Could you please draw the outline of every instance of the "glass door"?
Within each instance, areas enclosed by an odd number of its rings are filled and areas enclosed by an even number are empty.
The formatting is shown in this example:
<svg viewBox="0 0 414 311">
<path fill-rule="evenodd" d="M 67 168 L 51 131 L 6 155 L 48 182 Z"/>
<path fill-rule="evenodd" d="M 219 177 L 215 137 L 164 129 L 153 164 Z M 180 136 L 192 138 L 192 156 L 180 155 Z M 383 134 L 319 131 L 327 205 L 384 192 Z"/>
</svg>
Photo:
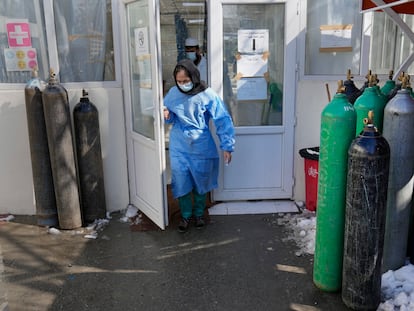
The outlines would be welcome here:
<svg viewBox="0 0 414 311">
<path fill-rule="evenodd" d="M 160 106 L 162 98 L 162 85 L 160 69 L 159 10 L 158 1 L 152 0 L 140 0 L 136 1 L 124 1 L 125 27 L 122 45 L 125 49 L 123 59 L 127 60 L 123 65 L 123 77 L 125 89 L 125 98 L 127 133 L 128 165 L 130 192 L 130 201 L 134 205 L 162 229 L 168 224 L 168 214 L 165 175 L 164 131 Z"/>
<path fill-rule="evenodd" d="M 211 80 L 211 85 L 224 99 L 236 127 L 236 147 L 230 167 L 222 166 L 218 189 L 213 192 L 213 199 L 221 201 L 232 200 L 265 199 L 278 199 L 291 198 L 293 190 L 293 154 L 294 112 L 296 78 L 295 73 L 296 37 L 298 30 L 296 2 L 290 1 L 277 1 L 211 0 L 209 4 L 209 16 L 210 50 L 215 52 L 209 57 Z"/>
</svg>

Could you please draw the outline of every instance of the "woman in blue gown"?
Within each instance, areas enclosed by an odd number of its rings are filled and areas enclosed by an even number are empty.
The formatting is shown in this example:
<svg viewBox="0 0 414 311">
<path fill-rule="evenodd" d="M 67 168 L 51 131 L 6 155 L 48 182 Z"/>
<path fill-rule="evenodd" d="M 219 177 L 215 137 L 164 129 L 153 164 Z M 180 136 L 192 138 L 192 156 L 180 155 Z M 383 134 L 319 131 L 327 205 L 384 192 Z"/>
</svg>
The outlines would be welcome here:
<svg viewBox="0 0 414 311">
<path fill-rule="evenodd" d="M 206 194 L 217 186 L 219 163 L 219 154 L 209 127 L 211 119 L 214 124 L 219 142 L 219 146 L 223 153 L 223 159 L 226 164 L 230 163 L 235 142 L 233 122 L 221 98 L 200 79 L 200 73 L 191 60 L 186 59 L 179 62 L 174 69 L 175 86 L 171 88 L 164 98 L 164 117 L 166 123 L 172 124 L 169 137 L 169 147 L 173 196 L 178 199 L 181 215 L 181 220 L 178 227 L 180 232 L 186 232 L 189 226 L 190 218 L 194 217 L 196 229 L 206 225 L 203 217 L 206 201 Z"/>
</svg>

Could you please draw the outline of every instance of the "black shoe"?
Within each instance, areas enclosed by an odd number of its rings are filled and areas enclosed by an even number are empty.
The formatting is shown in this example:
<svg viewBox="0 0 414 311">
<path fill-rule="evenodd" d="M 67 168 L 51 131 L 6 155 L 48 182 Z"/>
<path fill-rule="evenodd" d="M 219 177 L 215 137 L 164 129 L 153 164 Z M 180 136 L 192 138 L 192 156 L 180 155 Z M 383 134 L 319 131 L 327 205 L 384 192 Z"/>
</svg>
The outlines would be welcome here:
<svg viewBox="0 0 414 311">
<path fill-rule="evenodd" d="M 187 232 L 189 227 L 189 219 L 183 218 L 182 217 L 178 226 L 178 231 L 182 233 Z"/>
<path fill-rule="evenodd" d="M 195 227 L 198 229 L 200 229 L 204 227 L 205 226 L 205 222 L 202 216 L 198 216 L 200 217 L 195 217 Z"/>
</svg>

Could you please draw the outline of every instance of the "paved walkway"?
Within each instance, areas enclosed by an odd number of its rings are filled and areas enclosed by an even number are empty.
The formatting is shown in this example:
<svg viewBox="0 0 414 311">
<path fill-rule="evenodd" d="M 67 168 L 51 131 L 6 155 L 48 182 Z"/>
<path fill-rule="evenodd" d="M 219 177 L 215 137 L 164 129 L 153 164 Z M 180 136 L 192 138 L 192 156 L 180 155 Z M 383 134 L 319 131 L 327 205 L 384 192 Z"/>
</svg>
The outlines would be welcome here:
<svg viewBox="0 0 414 311">
<path fill-rule="evenodd" d="M 131 310 L 208 311 L 259 310 L 334 311 L 348 310 L 343 304 L 339 293 L 325 293 L 314 287 L 312 280 L 312 267 L 313 259 L 312 255 L 295 256 L 297 246 L 285 240 L 290 234 L 289 229 L 276 223 L 281 214 L 218 215 L 211 213 L 210 224 L 200 231 L 192 227 L 189 232 L 180 235 L 172 225 L 166 230 L 137 231 L 131 230 L 131 224 L 119 221 L 122 215 L 116 213 L 103 230 L 99 231 L 96 239 L 84 238 L 89 231 L 85 229 L 49 234 L 46 228 L 35 226 L 33 217 L 17 217 L 11 222 L 0 222 L 0 270 L 4 270 L 0 279 L 0 306 L 8 306 L 10 310 L 77 310 Z"/>
</svg>

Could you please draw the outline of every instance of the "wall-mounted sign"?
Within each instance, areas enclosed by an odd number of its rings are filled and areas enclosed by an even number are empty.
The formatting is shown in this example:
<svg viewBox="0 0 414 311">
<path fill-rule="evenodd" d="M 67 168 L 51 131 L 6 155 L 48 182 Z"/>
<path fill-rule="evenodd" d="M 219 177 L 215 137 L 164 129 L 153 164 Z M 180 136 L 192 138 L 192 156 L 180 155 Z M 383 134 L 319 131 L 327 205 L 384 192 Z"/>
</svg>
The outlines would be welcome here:
<svg viewBox="0 0 414 311">
<path fill-rule="evenodd" d="M 11 48 L 32 47 L 31 39 L 30 30 L 30 25 L 27 19 L 10 19 L 6 21 L 6 27 L 9 47 Z"/>
<path fill-rule="evenodd" d="M 36 67 L 38 67 L 37 56 L 36 49 L 32 48 L 5 48 L 4 53 L 6 69 L 8 71 L 30 71 Z"/>
<path fill-rule="evenodd" d="M 352 24 L 347 24 L 345 25 L 321 25 L 320 27 L 321 35 L 321 39 L 320 52 L 348 52 L 352 51 Z"/>
<path fill-rule="evenodd" d="M 246 28 L 242 30 L 238 30 L 238 52 L 244 54 L 261 54 L 269 50 L 269 33 L 268 29 L 253 29 L 247 30 Z"/>
</svg>

